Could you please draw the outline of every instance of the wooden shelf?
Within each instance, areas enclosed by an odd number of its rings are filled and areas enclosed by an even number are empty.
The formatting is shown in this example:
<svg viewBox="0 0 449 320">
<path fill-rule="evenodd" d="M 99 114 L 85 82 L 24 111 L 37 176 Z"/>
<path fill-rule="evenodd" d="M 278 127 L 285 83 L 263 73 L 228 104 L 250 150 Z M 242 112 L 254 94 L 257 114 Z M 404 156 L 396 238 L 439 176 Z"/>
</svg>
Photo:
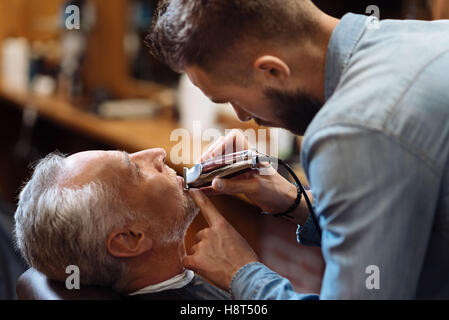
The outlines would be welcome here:
<svg viewBox="0 0 449 320">
<path fill-rule="evenodd" d="M 57 97 L 48 97 L 19 93 L 6 90 L 0 85 L 0 96 L 3 98 L 15 103 L 19 108 L 30 108 L 36 110 L 40 116 L 73 130 L 79 131 L 100 141 L 128 151 L 133 152 L 151 148 L 160 147 L 168 151 L 178 142 L 170 142 L 170 135 L 172 131 L 178 128 L 178 124 L 170 118 L 168 114 L 155 118 L 116 120 L 106 120 L 72 105 Z M 174 166 L 177 171 L 182 169 Z"/>
</svg>

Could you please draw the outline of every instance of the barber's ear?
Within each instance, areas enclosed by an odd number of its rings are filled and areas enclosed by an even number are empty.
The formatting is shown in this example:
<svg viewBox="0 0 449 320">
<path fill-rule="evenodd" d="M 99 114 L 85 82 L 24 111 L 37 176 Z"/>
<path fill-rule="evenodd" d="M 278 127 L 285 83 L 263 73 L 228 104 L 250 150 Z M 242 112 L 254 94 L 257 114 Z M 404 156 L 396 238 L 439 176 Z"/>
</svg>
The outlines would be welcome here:
<svg viewBox="0 0 449 320">
<path fill-rule="evenodd" d="M 254 62 L 253 67 L 257 78 L 261 79 L 260 80 L 273 82 L 274 81 L 283 81 L 289 77 L 291 73 L 289 66 L 282 60 L 274 56 L 264 55 L 266 56 L 261 56 L 257 58 Z"/>
<path fill-rule="evenodd" d="M 144 231 L 136 227 L 130 226 L 125 227 L 125 228 L 111 232 L 107 240 L 107 249 L 110 254 L 115 257 L 120 258 L 126 258 L 135 257 L 140 255 L 152 249 L 153 244 L 151 239 L 145 235 Z"/>
</svg>

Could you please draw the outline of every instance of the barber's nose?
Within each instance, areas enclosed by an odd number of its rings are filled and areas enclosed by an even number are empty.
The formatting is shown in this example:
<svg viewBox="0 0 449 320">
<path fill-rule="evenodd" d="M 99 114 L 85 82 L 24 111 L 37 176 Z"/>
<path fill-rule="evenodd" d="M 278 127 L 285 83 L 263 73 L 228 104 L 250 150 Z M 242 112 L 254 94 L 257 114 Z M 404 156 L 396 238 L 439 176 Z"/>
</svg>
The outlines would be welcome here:
<svg viewBox="0 0 449 320">
<path fill-rule="evenodd" d="M 240 108 L 237 104 L 231 102 L 231 104 L 236 114 L 240 121 L 245 122 L 246 122 L 252 119 L 252 116 L 248 113 L 247 113 Z"/>
</svg>

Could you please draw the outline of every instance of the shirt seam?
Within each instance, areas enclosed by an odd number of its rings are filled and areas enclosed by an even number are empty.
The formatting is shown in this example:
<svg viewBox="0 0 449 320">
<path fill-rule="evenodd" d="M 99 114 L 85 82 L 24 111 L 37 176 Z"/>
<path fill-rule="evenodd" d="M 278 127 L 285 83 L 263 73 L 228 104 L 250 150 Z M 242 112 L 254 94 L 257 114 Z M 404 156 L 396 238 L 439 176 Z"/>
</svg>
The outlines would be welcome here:
<svg viewBox="0 0 449 320">
<path fill-rule="evenodd" d="M 412 146 L 393 134 L 387 129 L 382 130 L 375 128 L 371 127 L 367 127 L 361 124 L 357 123 L 353 123 L 346 121 L 344 122 L 335 122 L 329 125 L 326 125 L 317 129 L 310 133 L 305 142 L 306 157 L 308 157 L 308 151 L 310 150 L 311 146 L 309 142 L 314 135 L 325 129 L 339 126 L 346 127 L 355 127 L 368 132 L 372 131 L 389 138 L 398 145 L 401 149 L 419 159 L 434 173 L 436 177 L 440 177 L 443 172 L 443 168 L 435 164 L 430 158 L 426 157 L 424 153 L 417 149 L 412 147 Z"/>
<path fill-rule="evenodd" d="M 449 52 L 449 49 L 446 49 L 436 55 L 431 59 L 419 70 L 408 84 L 395 103 L 393 103 L 386 113 L 386 116 L 380 129 L 374 127 L 374 125 L 369 128 L 370 122 L 368 121 L 363 124 L 359 123 L 360 122 L 355 123 L 350 120 L 337 120 L 331 123 L 324 124 L 314 129 L 309 133 L 307 134 L 307 138 L 304 142 L 305 149 L 309 150 L 308 141 L 313 135 L 326 128 L 337 126 L 359 127 L 364 130 L 371 131 L 375 131 L 386 134 L 389 137 L 397 141 L 402 148 L 412 154 L 419 157 L 425 163 L 430 166 L 431 170 L 436 172 L 434 174 L 441 175 L 445 169 L 439 166 L 423 152 L 419 148 L 415 147 L 398 136 L 393 134 L 387 127 L 387 124 L 395 109 L 396 110 L 407 94 L 413 87 L 424 71 L 433 63 Z M 338 90 L 339 86 L 338 84 L 334 93 Z M 342 72 L 339 82 L 339 85 L 343 74 Z"/>
<path fill-rule="evenodd" d="M 389 137 L 397 141 L 400 146 L 405 150 L 421 159 L 425 163 L 426 163 L 435 174 L 440 175 L 443 173 L 444 169 L 439 166 L 431 159 L 419 148 L 412 145 L 400 137 L 394 134 L 387 128 L 387 124 L 393 113 L 401 103 L 409 91 L 411 90 L 422 74 L 430 65 L 449 52 L 448 48 L 433 57 L 420 69 L 409 83 L 397 100 L 388 110 L 384 121 L 381 127 L 382 130 L 372 127 L 367 127 L 363 124 L 358 123 L 354 123 L 349 120 L 334 122 L 331 124 L 327 124 L 317 128 L 309 134 L 307 140 L 322 129 L 334 126 L 346 126 L 357 127 L 369 131 L 375 131 L 386 134 Z M 366 125 L 370 125 L 370 122 L 366 122 Z M 336 87 L 335 91 L 337 91 L 339 86 Z"/>
<path fill-rule="evenodd" d="M 386 118 L 385 119 L 383 123 L 382 129 L 386 129 L 387 124 L 393 113 L 398 107 L 401 103 L 407 94 L 414 86 L 424 71 L 428 69 L 433 63 L 446 54 L 449 53 L 449 49 L 446 49 L 436 55 L 425 64 L 422 68 L 418 70 L 413 78 L 406 87 L 400 96 L 398 97 L 396 102 L 392 104 L 392 106 L 387 112 Z"/>
<path fill-rule="evenodd" d="M 354 51 L 356 47 L 360 42 L 363 36 L 366 32 L 366 21 L 363 27 L 359 32 L 359 34 L 355 39 L 349 50 L 348 50 L 346 54 L 339 73 L 339 78 L 335 88 L 334 89 L 328 100 L 330 100 L 331 96 L 339 89 L 343 75 L 348 66 L 350 59 L 354 54 Z"/>
</svg>

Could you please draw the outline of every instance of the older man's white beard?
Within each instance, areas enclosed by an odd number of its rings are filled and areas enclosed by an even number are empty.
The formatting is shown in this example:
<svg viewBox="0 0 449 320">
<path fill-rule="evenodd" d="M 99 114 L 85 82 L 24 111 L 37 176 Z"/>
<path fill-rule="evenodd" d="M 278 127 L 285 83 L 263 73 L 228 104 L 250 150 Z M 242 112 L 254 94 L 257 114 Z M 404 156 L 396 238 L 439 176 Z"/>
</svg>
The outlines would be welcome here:
<svg viewBox="0 0 449 320">
<path fill-rule="evenodd" d="M 169 230 L 165 230 L 162 234 L 160 239 L 161 243 L 168 245 L 170 244 L 177 243 L 183 241 L 188 228 L 199 212 L 199 209 L 195 202 L 188 194 L 189 193 L 183 192 L 183 204 L 184 214 L 176 221 L 170 226 L 167 226 Z"/>
<path fill-rule="evenodd" d="M 185 214 L 184 218 L 185 222 L 184 235 L 185 233 L 192 222 L 198 214 L 200 210 L 191 196 L 186 192 L 185 192 L 183 197 L 184 203 Z"/>
</svg>

